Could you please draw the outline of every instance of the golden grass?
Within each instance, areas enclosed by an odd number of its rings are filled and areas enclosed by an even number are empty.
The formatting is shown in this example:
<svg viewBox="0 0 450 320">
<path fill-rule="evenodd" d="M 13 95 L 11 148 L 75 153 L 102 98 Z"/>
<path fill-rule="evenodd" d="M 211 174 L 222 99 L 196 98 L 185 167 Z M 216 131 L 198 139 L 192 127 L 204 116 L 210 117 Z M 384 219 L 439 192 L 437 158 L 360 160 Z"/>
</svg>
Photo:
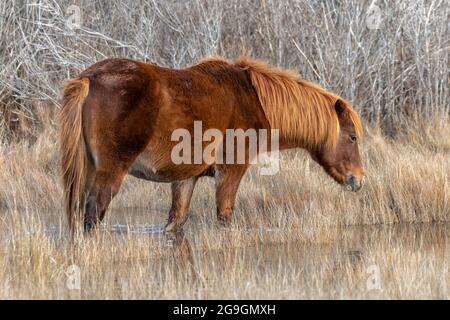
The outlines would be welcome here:
<svg viewBox="0 0 450 320">
<path fill-rule="evenodd" d="M 394 139 L 385 138 L 378 130 L 367 130 L 362 149 L 368 180 L 362 191 L 356 194 L 345 192 L 337 185 L 301 150 L 283 153 L 280 173 L 274 176 L 259 176 L 253 167 L 243 180 L 232 225 L 226 229 L 216 226 L 212 179 L 204 178 L 198 183 L 191 206 L 191 216 L 185 227 L 185 234 L 175 238 L 165 236 L 158 228 L 164 224 L 170 203 L 169 185 L 152 183 L 128 177 L 113 202 L 100 232 L 74 245 L 67 240 L 67 225 L 62 205 L 62 192 L 57 174 L 56 131 L 50 118 L 33 143 L 25 141 L 0 145 L 0 298 L 101 298 L 391 298 L 450 298 L 448 254 L 446 248 L 450 228 L 444 223 L 450 220 L 450 124 L 420 123 L 405 125 L 402 135 Z M 81 273 L 80 290 L 69 290 L 66 284 L 69 265 L 79 266 Z M 368 283 L 373 265 L 380 273 L 380 289 L 370 289 Z"/>
</svg>

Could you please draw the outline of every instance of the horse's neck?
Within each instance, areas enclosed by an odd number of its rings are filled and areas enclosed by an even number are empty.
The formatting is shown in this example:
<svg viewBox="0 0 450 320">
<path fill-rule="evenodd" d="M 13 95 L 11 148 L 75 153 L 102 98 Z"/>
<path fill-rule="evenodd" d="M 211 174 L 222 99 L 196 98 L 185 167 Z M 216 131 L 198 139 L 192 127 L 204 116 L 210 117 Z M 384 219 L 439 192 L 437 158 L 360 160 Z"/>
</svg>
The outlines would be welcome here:
<svg viewBox="0 0 450 320">
<path fill-rule="evenodd" d="M 279 140 L 279 148 L 280 150 L 284 150 L 298 148 L 306 149 L 305 145 L 298 141 L 296 141 L 293 139 L 287 139 L 284 137 L 280 137 Z"/>
</svg>

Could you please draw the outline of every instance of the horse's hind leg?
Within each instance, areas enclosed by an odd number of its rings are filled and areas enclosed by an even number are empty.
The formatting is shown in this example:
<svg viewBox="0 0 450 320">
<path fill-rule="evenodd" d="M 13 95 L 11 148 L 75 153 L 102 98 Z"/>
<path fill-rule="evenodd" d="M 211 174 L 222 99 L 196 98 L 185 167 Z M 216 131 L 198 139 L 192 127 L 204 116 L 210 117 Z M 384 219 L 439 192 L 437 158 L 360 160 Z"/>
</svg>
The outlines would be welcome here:
<svg viewBox="0 0 450 320">
<path fill-rule="evenodd" d="M 198 177 L 193 177 L 188 179 L 180 181 L 173 182 L 171 185 L 172 195 L 172 205 L 170 210 L 169 215 L 168 221 L 165 227 L 165 232 L 173 232 L 181 230 L 188 217 L 189 206 L 193 191 Z"/>
<path fill-rule="evenodd" d="M 95 179 L 94 181 L 86 202 L 86 206 L 84 222 L 84 228 L 85 232 L 90 232 L 99 222 L 103 220 L 107 208 L 112 199 L 118 192 L 121 184 L 126 173 L 124 170 L 114 170 L 110 172 L 107 171 L 97 170 L 95 174 Z"/>
</svg>

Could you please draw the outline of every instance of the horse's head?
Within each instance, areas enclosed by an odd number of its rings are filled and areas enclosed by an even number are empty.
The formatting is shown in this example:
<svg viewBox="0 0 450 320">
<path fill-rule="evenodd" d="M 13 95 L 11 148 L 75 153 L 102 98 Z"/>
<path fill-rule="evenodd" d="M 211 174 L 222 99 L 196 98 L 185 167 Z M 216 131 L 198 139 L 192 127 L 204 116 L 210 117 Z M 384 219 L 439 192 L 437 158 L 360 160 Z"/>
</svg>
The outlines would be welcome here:
<svg viewBox="0 0 450 320">
<path fill-rule="evenodd" d="M 342 185 L 347 186 L 348 190 L 357 191 L 361 189 L 364 181 L 364 171 L 358 145 L 362 129 L 358 118 L 355 112 L 350 108 L 341 100 L 337 100 L 335 107 L 339 122 L 339 134 L 336 143 L 333 147 L 324 147 L 310 153 L 315 161 L 317 161 L 333 179 Z"/>
</svg>

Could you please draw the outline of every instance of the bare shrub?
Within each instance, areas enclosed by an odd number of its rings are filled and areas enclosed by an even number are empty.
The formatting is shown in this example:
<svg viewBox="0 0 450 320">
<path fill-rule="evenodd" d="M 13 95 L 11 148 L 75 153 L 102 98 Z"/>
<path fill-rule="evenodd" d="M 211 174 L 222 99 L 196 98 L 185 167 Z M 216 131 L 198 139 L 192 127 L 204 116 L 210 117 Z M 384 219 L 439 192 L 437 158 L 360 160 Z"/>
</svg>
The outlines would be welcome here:
<svg viewBox="0 0 450 320">
<path fill-rule="evenodd" d="M 6 112 L 17 113 L 19 108 L 23 114 L 32 118 L 36 100 L 46 100 L 57 104 L 62 80 L 73 76 L 95 61 L 112 56 L 124 56 L 172 67 L 182 67 L 192 64 L 204 56 L 218 54 L 232 58 L 248 50 L 255 57 L 266 59 L 279 66 L 296 69 L 307 79 L 313 80 L 351 100 L 368 121 L 390 129 L 395 128 L 396 117 L 400 114 L 445 118 L 449 113 L 449 7 L 446 0 L 414 1 L 358 1 L 354 0 L 300 1 L 291 0 L 285 1 L 268 0 L 247 2 L 235 0 L 187 1 L 139 0 L 135 1 L 39 0 L 8 0 L 0 3 L 0 61 L 1 65 L 0 88 L 17 103 L 0 100 L 3 118 L 12 119 Z M 74 13 L 72 5 L 80 8 L 80 27 L 69 28 Z M 370 26 L 373 4 L 379 7 L 378 26 Z"/>
</svg>

